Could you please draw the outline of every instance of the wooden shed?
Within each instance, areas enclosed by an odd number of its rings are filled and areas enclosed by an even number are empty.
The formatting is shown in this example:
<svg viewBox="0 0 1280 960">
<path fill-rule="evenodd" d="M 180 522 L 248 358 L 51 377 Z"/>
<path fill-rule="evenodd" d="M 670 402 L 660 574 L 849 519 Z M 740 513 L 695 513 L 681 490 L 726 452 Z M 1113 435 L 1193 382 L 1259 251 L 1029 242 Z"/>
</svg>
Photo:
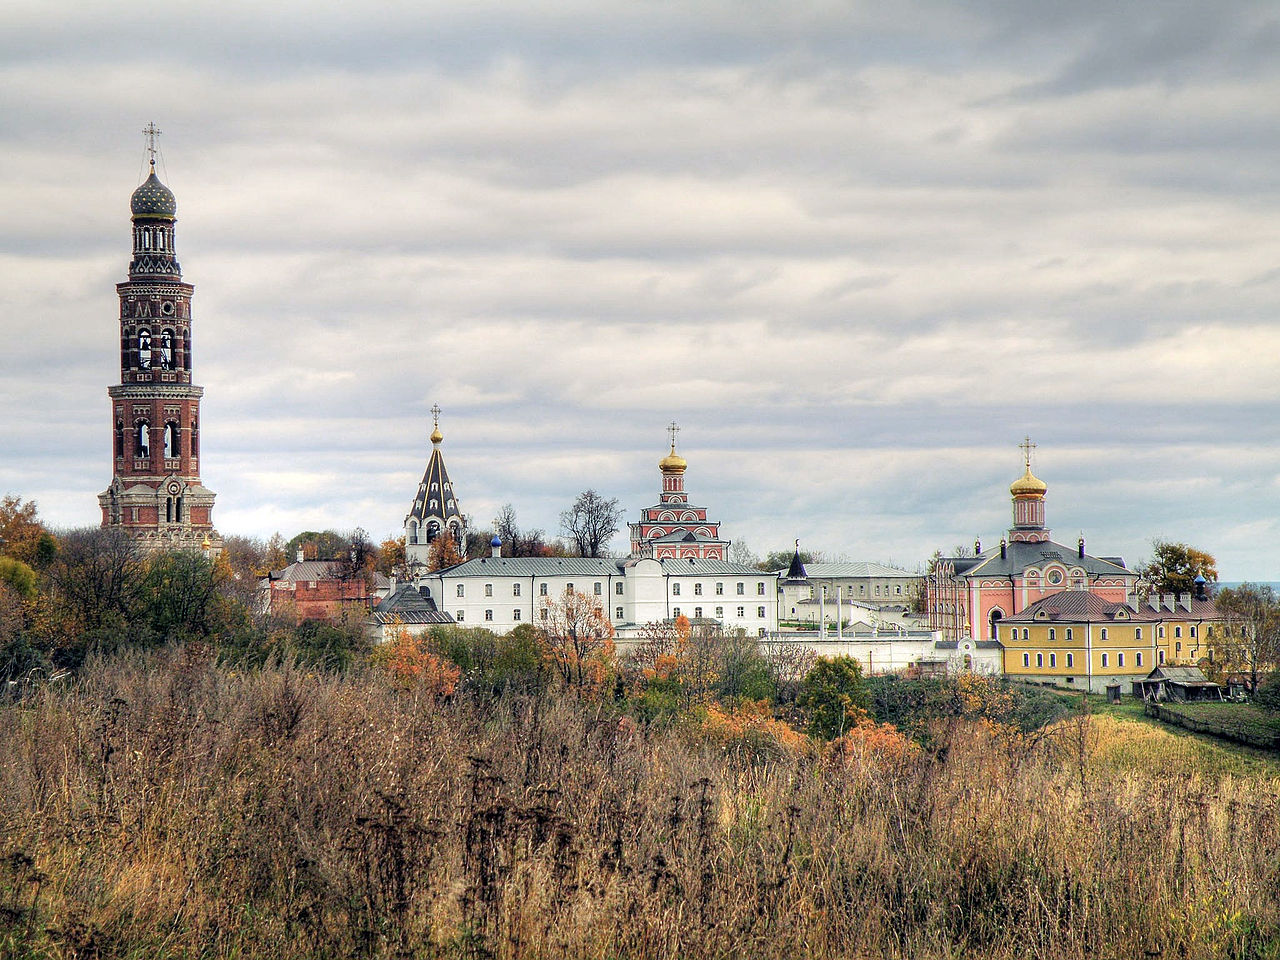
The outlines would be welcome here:
<svg viewBox="0 0 1280 960">
<path fill-rule="evenodd" d="M 1209 680 L 1198 667 L 1158 665 L 1145 679 L 1133 681 L 1133 695 L 1145 701 L 1155 701 L 1170 700 L 1179 702 L 1216 701 L 1225 699 L 1225 691 L 1222 686 Z"/>
</svg>

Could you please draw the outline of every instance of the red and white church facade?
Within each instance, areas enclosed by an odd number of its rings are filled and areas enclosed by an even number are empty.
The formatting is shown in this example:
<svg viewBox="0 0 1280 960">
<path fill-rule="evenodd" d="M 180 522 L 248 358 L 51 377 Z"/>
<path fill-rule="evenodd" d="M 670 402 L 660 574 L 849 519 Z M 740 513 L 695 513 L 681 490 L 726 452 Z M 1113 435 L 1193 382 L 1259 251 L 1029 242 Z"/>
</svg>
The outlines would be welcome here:
<svg viewBox="0 0 1280 960">
<path fill-rule="evenodd" d="M 675 437 L 678 427 L 673 423 L 669 429 L 671 436 L 670 453 L 658 463 L 663 480 L 659 503 L 642 509 L 640 522 L 629 523 L 632 558 L 726 560 L 730 541 L 722 539 L 719 532 L 719 522 L 707 520 L 707 508 L 690 504 L 684 488 L 684 476 L 688 462 L 675 451 Z"/>
</svg>

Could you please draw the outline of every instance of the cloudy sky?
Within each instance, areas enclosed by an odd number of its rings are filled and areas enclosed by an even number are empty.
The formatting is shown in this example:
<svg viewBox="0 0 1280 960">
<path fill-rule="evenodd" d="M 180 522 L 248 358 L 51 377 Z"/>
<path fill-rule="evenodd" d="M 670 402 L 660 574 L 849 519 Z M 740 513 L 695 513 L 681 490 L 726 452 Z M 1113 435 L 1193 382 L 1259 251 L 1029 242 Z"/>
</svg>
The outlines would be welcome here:
<svg viewBox="0 0 1280 960">
<path fill-rule="evenodd" d="M 1218 555 L 1224 579 L 1280 579 L 1280 11 L 1273 2 L 987 0 L 586 2 L 138 3 L 11 0 L 0 8 L 0 490 L 35 499 L 55 525 L 92 524 L 110 475 L 110 384 L 118 381 L 116 283 L 129 258 L 128 199 L 144 168 L 143 124 L 162 128 L 162 177 L 179 198 L 178 247 L 186 279 L 195 284 L 196 380 L 204 386 L 202 465 L 223 534 L 363 526 L 378 538 L 398 531 L 426 458 L 432 402 L 443 407 L 446 458 L 465 509 L 482 525 L 508 500 L 524 524 L 555 530 L 559 511 L 587 485 L 621 500 L 629 518 L 656 496 L 667 421 L 679 420 L 690 493 L 759 554 L 791 544 L 913 567 L 937 547 L 997 539 L 1010 520 L 1007 485 L 1022 472 L 1018 441 L 1031 435 L 1057 539 L 1138 561 L 1156 536 L 1189 541 Z"/>
</svg>

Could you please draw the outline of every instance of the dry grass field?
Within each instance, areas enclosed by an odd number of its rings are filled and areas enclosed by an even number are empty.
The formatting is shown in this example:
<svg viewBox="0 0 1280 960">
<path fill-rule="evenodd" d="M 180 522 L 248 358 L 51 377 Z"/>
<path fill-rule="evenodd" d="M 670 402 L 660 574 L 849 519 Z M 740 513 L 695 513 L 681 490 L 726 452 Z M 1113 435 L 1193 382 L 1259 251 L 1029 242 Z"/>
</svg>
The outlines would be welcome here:
<svg viewBox="0 0 1280 960">
<path fill-rule="evenodd" d="M 755 733 L 707 735 L 705 725 L 638 723 L 611 702 L 568 693 L 487 697 L 398 689 L 373 669 L 317 676 L 284 665 L 236 673 L 196 645 L 90 663 L 75 684 L 0 703 L 0 957 L 579 957 L 588 958 L 839 957 L 1123 958 L 1148 956 L 1280 958 L 1280 781 L 1266 764 L 1223 765 L 1194 741 L 1108 715 L 1069 719 L 1034 737 L 962 718 L 932 732 L 927 750 L 890 749 L 894 737 L 872 736 L 833 750 L 756 725 Z"/>
</svg>

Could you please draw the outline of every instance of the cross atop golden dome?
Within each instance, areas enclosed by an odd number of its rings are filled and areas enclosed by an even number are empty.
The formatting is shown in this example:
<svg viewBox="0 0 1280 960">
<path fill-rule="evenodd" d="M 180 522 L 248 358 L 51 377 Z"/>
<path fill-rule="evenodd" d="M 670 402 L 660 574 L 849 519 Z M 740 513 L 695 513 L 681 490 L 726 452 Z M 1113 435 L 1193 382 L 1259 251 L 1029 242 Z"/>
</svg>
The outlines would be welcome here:
<svg viewBox="0 0 1280 960">
<path fill-rule="evenodd" d="M 687 461 L 676 453 L 676 436 L 680 428 L 674 420 L 667 429 L 670 435 L 670 453 L 659 462 L 659 466 L 662 473 L 683 473 L 687 468 Z"/>
<path fill-rule="evenodd" d="M 1024 451 L 1024 462 L 1025 470 L 1024 475 L 1013 483 L 1010 488 L 1010 492 L 1013 497 L 1019 499 L 1042 499 L 1047 491 L 1047 485 L 1032 473 L 1030 465 L 1031 452 L 1037 446 L 1026 436 L 1019 446 Z"/>
</svg>

